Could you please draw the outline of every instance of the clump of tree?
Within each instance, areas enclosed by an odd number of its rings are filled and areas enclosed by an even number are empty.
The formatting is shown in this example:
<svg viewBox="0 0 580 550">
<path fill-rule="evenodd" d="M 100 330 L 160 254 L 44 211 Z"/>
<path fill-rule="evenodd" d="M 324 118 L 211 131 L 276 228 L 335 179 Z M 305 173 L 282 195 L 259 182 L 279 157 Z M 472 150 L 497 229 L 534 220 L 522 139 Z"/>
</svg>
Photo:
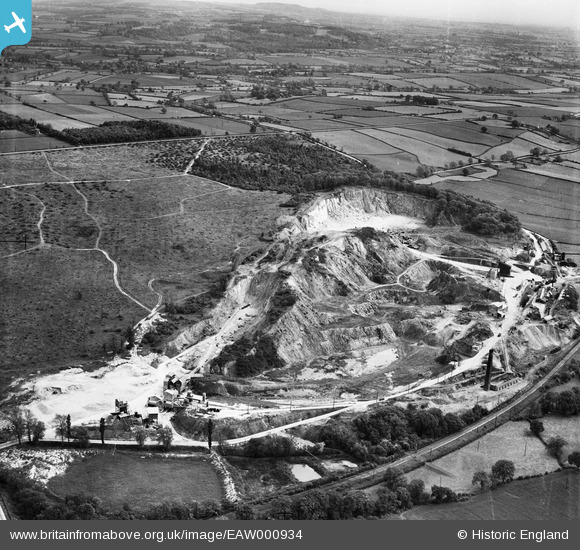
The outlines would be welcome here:
<svg viewBox="0 0 580 550">
<path fill-rule="evenodd" d="M 218 372 L 222 373 L 226 367 L 240 377 L 248 377 L 255 376 L 268 369 L 279 368 L 285 365 L 277 352 L 276 347 L 271 337 L 258 331 L 253 337 L 245 336 L 225 347 L 217 357 L 213 359 L 210 365 L 212 372 Z"/>
<path fill-rule="evenodd" d="M 384 405 L 372 412 L 361 413 L 351 420 L 331 419 L 322 427 L 313 426 L 306 429 L 305 437 L 310 440 L 324 443 L 326 447 L 342 450 L 360 460 L 378 463 L 383 463 L 408 451 L 416 449 L 436 439 L 458 431 L 466 425 L 478 420 L 487 413 L 486 409 L 478 405 L 460 415 L 451 413 L 445 414 L 438 408 L 429 408 L 421 409 L 411 406 L 406 409 L 390 405 Z"/>
<path fill-rule="evenodd" d="M 60 139 L 76 146 L 114 143 L 135 142 L 153 140 L 200 136 L 202 131 L 156 120 L 132 120 L 130 121 L 108 121 L 96 127 L 78 129 L 70 128 L 60 131 L 56 130 L 49 125 L 40 124 L 36 126 L 46 135 Z"/>
<path fill-rule="evenodd" d="M 542 396 L 539 401 L 540 410 L 542 414 L 554 413 L 561 414 L 565 416 L 570 416 L 580 414 L 580 390 L 577 386 L 569 390 L 564 390 L 560 392 L 551 392 L 549 391 Z"/>
<path fill-rule="evenodd" d="M 435 504 L 443 504 L 457 502 L 458 500 L 458 495 L 448 487 L 433 485 L 431 489 L 431 502 Z"/>
<path fill-rule="evenodd" d="M 17 439 L 20 446 L 24 437 L 27 436 L 28 442 L 36 445 L 44 437 L 46 429 L 44 422 L 38 420 L 29 409 L 13 408 L 3 414 L 3 418 L 5 425 L 5 429 L 9 434 Z"/>
<path fill-rule="evenodd" d="M 267 314 L 268 323 L 272 324 L 279 320 L 297 301 L 297 297 L 291 287 L 282 284 L 271 297 Z"/>
</svg>

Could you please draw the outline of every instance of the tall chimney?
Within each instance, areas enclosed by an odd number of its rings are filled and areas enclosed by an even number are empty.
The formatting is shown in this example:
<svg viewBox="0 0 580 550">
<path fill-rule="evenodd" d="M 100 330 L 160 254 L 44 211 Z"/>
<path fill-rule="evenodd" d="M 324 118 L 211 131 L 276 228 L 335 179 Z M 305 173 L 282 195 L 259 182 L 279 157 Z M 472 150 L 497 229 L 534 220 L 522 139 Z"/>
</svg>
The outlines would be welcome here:
<svg viewBox="0 0 580 550">
<path fill-rule="evenodd" d="M 489 392 L 490 386 L 491 375 L 493 363 L 493 355 L 494 351 L 492 347 L 489 352 L 487 363 L 485 379 L 484 386 L 484 390 Z"/>
</svg>

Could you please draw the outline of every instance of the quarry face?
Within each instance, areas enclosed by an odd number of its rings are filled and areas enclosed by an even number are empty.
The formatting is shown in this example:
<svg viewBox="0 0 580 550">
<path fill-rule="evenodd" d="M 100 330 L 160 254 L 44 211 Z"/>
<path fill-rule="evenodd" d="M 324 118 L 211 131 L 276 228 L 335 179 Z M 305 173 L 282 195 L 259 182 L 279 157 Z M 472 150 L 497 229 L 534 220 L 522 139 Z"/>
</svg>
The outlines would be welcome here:
<svg viewBox="0 0 580 550">
<path fill-rule="evenodd" d="M 204 373 L 204 384 L 223 395 L 238 392 L 297 402 L 319 398 L 379 398 L 408 389 L 425 388 L 422 393 L 428 395 L 430 385 L 448 380 L 446 390 L 436 392 L 440 403 L 452 403 L 479 375 L 490 350 L 494 349 L 494 376 L 509 379 L 525 374 L 541 360 L 547 351 L 568 341 L 579 324 L 577 313 L 560 308 L 563 323 L 547 322 L 531 318 L 529 308 L 520 311 L 523 293 L 545 283 L 543 278 L 530 270 L 538 271 L 541 261 L 537 238 L 524 231 L 517 237 L 484 238 L 464 231 L 444 217 L 435 218 L 434 202 L 420 197 L 378 189 L 350 188 L 320 196 L 291 216 L 284 217 L 267 253 L 253 262 L 241 265 L 231 282 L 225 296 L 204 326 L 216 332 L 223 345 L 215 345 L 210 355 L 195 353 L 187 367 Z M 503 277 L 496 267 L 500 264 L 513 266 L 509 277 Z M 233 330 L 223 325 L 233 315 L 239 318 Z M 190 343 L 195 343 L 199 327 L 189 331 Z"/>
</svg>

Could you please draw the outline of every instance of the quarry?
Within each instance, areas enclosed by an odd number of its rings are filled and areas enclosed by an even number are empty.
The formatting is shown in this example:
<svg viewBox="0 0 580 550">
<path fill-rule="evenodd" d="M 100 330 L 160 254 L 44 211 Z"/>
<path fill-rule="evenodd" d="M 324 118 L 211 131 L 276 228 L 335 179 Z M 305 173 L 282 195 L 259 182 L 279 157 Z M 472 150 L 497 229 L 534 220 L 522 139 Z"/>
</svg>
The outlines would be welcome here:
<svg viewBox="0 0 580 550">
<path fill-rule="evenodd" d="M 478 404 L 499 404 L 525 387 L 553 351 L 565 346 L 578 335 L 580 317 L 574 307 L 580 281 L 575 268 L 562 266 L 550 240 L 524 229 L 516 235 L 485 237 L 464 231 L 448 216 L 437 214 L 434 201 L 422 197 L 380 189 L 351 187 L 323 194 L 298 209 L 294 215 L 281 216 L 268 238 L 270 244 L 258 255 L 238 260 L 223 296 L 207 316 L 166 342 L 164 355 L 142 351 L 138 337 L 147 331 L 142 326 L 131 353 L 94 372 L 73 367 L 49 376 L 35 377 L 24 386 L 33 394 L 30 406 L 35 415 L 49 423 L 55 414 L 71 414 L 77 423 L 91 425 L 109 411 L 116 398 L 126 404 L 122 413 L 136 413 L 154 423 L 171 427 L 179 444 L 205 447 L 207 437 L 190 438 L 177 417 L 209 419 L 233 427 L 223 441 L 241 442 L 259 434 L 282 433 L 285 425 L 319 422 L 344 410 L 356 411 L 384 401 L 425 403 L 451 413 Z M 147 319 L 148 327 L 166 323 L 171 316 L 162 310 Z M 491 391 L 482 388 L 487 363 L 491 368 Z M 267 416 L 280 419 L 252 426 L 252 419 Z"/>
</svg>

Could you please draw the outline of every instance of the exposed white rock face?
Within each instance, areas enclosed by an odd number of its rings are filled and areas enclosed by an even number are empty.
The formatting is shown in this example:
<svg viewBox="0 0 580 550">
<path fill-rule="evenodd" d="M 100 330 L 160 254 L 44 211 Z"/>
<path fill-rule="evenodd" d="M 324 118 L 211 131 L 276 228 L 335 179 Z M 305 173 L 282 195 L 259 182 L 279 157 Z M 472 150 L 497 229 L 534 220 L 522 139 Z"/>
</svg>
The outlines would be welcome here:
<svg viewBox="0 0 580 550">
<path fill-rule="evenodd" d="M 367 188 L 347 188 L 319 199 L 309 208 L 298 216 L 299 221 L 305 231 L 336 230 L 344 230 L 360 227 L 374 227 L 378 229 L 397 229 L 404 228 L 408 229 L 419 227 L 425 220 L 434 216 L 436 207 L 433 201 L 416 196 L 404 195 L 381 189 Z"/>
</svg>

